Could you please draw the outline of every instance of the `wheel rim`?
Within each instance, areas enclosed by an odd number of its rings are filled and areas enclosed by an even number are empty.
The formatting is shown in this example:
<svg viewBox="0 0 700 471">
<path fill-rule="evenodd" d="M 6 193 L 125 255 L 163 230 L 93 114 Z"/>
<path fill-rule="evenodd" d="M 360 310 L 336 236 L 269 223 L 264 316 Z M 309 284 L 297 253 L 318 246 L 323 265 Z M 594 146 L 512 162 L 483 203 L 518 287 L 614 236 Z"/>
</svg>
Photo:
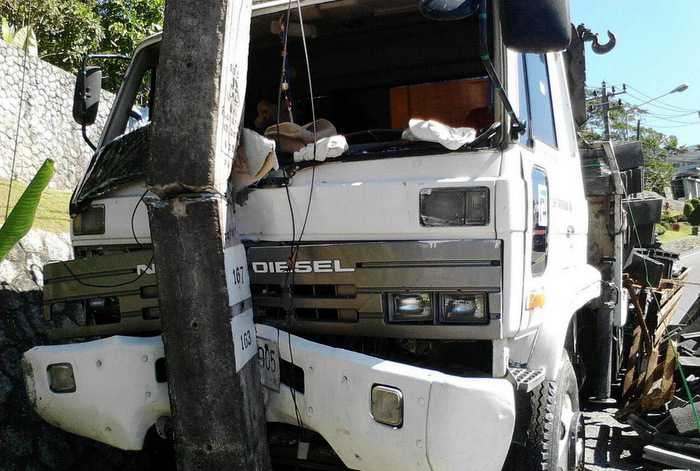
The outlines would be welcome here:
<svg viewBox="0 0 700 471">
<path fill-rule="evenodd" d="M 557 471 L 574 471 L 583 470 L 584 444 L 584 431 L 582 414 L 578 411 L 574 411 L 572 398 L 568 392 L 564 397 L 560 413 Z"/>
</svg>

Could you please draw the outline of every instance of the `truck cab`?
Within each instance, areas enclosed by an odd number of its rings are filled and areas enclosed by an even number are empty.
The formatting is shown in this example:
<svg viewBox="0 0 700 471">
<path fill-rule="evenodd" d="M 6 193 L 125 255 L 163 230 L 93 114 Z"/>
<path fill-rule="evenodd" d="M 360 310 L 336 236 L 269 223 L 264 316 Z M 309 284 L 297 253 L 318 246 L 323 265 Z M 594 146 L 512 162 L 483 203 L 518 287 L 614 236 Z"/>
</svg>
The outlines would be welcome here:
<svg viewBox="0 0 700 471">
<path fill-rule="evenodd" d="M 588 212 L 563 52 L 526 53 L 507 47 L 502 31 L 503 2 L 484 2 L 458 21 L 436 22 L 423 16 L 415 1 L 340 0 L 303 2 L 315 95 L 309 99 L 300 37 L 289 36 L 288 95 L 280 101 L 280 36 L 271 32 L 288 10 L 277 2 L 254 2 L 244 126 L 261 134 L 280 121 L 309 123 L 313 98 L 316 112 L 348 140 L 348 149 L 338 158 L 321 162 L 294 162 L 277 141 L 280 169 L 231 195 L 229 206 L 246 249 L 271 445 L 279 445 L 299 427 L 310 431 L 343 469 L 500 469 L 514 462 L 576 470 L 583 459 L 577 377 L 572 366 L 572 326 L 580 309 L 600 296 L 600 273 L 587 263 Z M 24 354 L 27 388 L 40 415 L 60 428 L 124 449 L 142 449 L 147 432 L 170 413 L 158 310 L 157 267 L 153 265 L 145 181 L 148 168 L 149 119 L 159 119 L 154 103 L 160 36 L 154 36 L 137 48 L 89 167 L 71 201 L 74 261 L 45 267 L 45 316 L 72 320 L 49 334 L 62 345 L 37 347 Z M 435 120 L 451 128 L 472 128 L 477 138 L 453 150 L 436 141 L 405 139 L 411 119 Z M 549 413 L 556 418 L 551 428 L 542 423 Z"/>
</svg>

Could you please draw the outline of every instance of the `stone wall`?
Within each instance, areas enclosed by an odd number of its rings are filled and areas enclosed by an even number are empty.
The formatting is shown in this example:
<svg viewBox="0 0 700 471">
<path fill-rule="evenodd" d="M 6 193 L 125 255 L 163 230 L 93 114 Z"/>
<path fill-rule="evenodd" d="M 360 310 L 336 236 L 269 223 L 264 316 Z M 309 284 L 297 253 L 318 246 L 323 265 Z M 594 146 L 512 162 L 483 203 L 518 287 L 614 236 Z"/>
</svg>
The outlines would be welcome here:
<svg viewBox="0 0 700 471">
<path fill-rule="evenodd" d="M 67 235 L 33 230 L 0 262 L 0 471 L 66 471 L 70 470 L 87 471 L 115 471 L 119 470 L 150 471 L 172 469 L 172 452 L 158 442 L 146 452 L 125 452 L 61 431 L 42 420 L 31 407 L 24 388 L 20 360 L 23 352 L 35 346 L 52 343 L 46 337 L 46 330 L 56 326 L 42 318 L 42 270 L 45 263 L 54 260 L 65 260 L 71 257 L 71 248 Z"/>
<path fill-rule="evenodd" d="M 82 138 L 80 126 L 72 120 L 72 111 L 75 76 L 35 57 L 24 57 L 24 51 L 0 40 L 0 179 L 10 179 L 13 156 L 19 117 L 19 130 L 15 163 L 15 177 L 21 181 L 29 181 L 46 158 L 54 158 L 56 174 L 49 186 L 56 188 L 73 189 L 78 182 L 92 154 L 91 150 Z M 94 143 L 102 128 L 114 98 L 112 94 L 103 91 L 97 122 L 87 130 Z M 22 92 L 23 73 L 24 77 L 24 91 Z M 20 115 L 20 95 L 22 98 Z"/>
</svg>

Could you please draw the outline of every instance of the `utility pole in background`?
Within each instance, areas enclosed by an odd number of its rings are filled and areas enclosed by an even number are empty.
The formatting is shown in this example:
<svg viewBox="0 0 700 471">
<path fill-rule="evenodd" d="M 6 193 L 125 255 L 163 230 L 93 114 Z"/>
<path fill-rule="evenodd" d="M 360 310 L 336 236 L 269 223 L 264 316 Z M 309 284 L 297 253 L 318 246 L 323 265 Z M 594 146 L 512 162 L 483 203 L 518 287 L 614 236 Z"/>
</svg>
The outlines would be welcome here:
<svg viewBox="0 0 700 471">
<path fill-rule="evenodd" d="M 601 108 L 603 116 L 603 122 L 604 126 L 603 135 L 603 140 L 606 141 L 610 140 L 611 135 L 610 131 L 609 114 L 609 97 L 607 93 L 607 86 L 605 81 L 603 80 L 601 90 Z"/>
<path fill-rule="evenodd" d="M 616 105 L 610 100 L 613 97 L 627 93 L 627 87 L 625 83 L 623 86 L 622 91 L 616 92 L 615 87 L 611 87 L 611 91 L 608 92 L 607 82 L 603 81 L 601 87 L 600 96 L 598 96 L 598 92 L 597 90 L 593 92 L 593 100 L 598 101 L 599 99 L 599 103 L 593 104 L 588 107 L 588 111 L 591 113 L 597 112 L 598 107 L 602 113 L 603 127 L 603 140 L 605 141 L 610 140 L 611 135 L 610 110 L 612 106 L 618 106 L 622 109 L 622 101 L 619 99 Z"/>
<path fill-rule="evenodd" d="M 245 296 L 231 289 L 229 252 L 224 256 L 225 200 L 226 186 L 237 147 L 245 92 L 252 0 L 210 0 L 204 5 L 198 0 L 168 0 L 166 4 L 163 39 L 160 48 L 156 101 L 148 176 L 149 190 L 157 196 L 149 200 L 149 215 L 159 287 L 160 308 L 167 366 L 177 467 L 179 471 L 220 470 L 265 471 L 270 469 L 262 393 L 257 361 L 251 361 L 257 349 L 251 310 L 244 311 Z M 235 267 L 247 271 L 245 253 L 238 245 Z"/>
</svg>

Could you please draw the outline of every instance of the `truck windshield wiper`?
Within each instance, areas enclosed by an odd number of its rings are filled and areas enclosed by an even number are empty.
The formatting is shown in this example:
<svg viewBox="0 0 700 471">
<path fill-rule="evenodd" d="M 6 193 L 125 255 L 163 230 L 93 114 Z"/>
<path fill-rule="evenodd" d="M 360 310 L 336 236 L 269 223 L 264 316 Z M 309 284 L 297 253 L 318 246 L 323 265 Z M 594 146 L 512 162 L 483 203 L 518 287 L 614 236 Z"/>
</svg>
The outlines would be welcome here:
<svg viewBox="0 0 700 471">
<path fill-rule="evenodd" d="M 465 145 L 461 150 L 472 150 L 477 148 L 481 146 L 487 142 L 497 134 L 502 126 L 502 124 L 500 121 L 496 121 L 484 131 L 480 134 L 471 142 Z"/>
</svg>

